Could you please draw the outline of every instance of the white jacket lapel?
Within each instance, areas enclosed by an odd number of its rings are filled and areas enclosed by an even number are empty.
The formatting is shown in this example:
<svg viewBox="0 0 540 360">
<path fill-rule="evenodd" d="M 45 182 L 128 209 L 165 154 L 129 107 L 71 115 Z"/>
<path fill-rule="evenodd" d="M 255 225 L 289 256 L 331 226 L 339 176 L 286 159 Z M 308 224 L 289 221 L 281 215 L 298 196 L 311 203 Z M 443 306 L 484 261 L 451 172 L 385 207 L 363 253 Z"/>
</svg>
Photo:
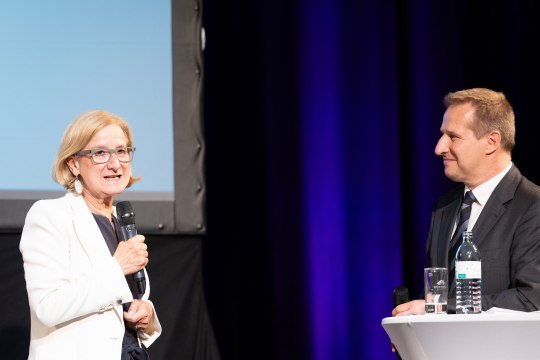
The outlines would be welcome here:
<svg viewBox="0 0 540 360">
<path fill-rule="evenodd" d="M 108 248 L 101 232 L 94 218 L 82 196 L 78 196 L 71 194 L 66 194 L 69 200 L 73 210 L 73 225 L 78 238 L 87 255 L 91 262 L 98 261 L 103 258 L 111 256 Z"/>
</svg>

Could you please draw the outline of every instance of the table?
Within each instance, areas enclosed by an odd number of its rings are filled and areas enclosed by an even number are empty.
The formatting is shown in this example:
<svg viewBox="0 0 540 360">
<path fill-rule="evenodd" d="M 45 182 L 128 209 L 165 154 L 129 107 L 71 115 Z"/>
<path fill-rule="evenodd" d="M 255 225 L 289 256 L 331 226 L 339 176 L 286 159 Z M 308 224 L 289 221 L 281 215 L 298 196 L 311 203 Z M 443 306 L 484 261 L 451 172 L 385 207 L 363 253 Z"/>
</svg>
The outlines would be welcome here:
<svg viewBox="0 0 540 360">
<path fill-rule="evenodd" d="M 411 315 L 383 318 L 382 323 L 383 327 L 398 351 L 403 360 L 445 360 L 468 359 L 511 360 L 515 359 L 524 360 L 540 360 L 540 312 L 527 313 L 494 308 L 480 314 L 472 315 L 443 314 L 439 315 Z"/>
</svg>

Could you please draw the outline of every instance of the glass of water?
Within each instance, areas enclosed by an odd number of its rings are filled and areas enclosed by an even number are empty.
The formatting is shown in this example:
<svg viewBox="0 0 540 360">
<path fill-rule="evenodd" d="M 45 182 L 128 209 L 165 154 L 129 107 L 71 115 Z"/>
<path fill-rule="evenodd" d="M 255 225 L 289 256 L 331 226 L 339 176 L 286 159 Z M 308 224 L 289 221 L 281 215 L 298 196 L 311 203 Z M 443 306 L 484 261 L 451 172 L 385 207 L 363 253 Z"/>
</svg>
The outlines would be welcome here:
<svg viewBox="0 0 540 360">
<path fill-rule="evenodd" d="M 424 270 L 425 310 L 426 314 L 447 314 L 448 283 L 448 272 L 447 268 L 437 267 L 432 267 L 430 268 L 425 268 Z"/>
</svg>

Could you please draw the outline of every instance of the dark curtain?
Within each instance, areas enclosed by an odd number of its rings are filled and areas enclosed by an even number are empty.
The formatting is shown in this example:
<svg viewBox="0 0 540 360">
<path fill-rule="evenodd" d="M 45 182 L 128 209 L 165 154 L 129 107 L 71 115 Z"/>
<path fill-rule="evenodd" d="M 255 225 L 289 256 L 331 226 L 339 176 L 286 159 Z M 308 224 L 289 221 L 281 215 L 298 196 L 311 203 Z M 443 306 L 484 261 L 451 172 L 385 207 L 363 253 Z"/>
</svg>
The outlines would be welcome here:
<svg viewBox="0 0 540 360">
<path fill-rule="evenodd" d="M 0 302 L 6 305 L 6 309 L 0 321 L 0 343 L 2 346 L 2 357 L 8 359 L 23 360 L 28 358 L 28 348 L 30 336 L 30 319 L 28 307 L 28 301 L 25 284 L 22 259 L 19 248 L 20 233 L 0 234 L 0 276 L 3 280 L 0 286 Z"/>
<path fill-rule="evenodd" d="M 192 236 L 164 236 L 146 235 L 150 255 L 147 269 L 151 286 L 151 299 L 154 304 L 163 329 L 162 334 L 149 349 L 151 360 L 170 359 L 219 360 L 220 356 L 206 309 L 206 303 L 203 292 L 201 254 L 201 238 Z M 23 268 L 22 259 L 19 249 L 20 233 L 0 234 L 0 257 L 2 285 L 0 287 L 0 301 L 7 307 L 0 321 L 0 343 L 2 347 L 1 359 L 23 360 L 28 358 L 28 348 L 30 336 L 30 320 Z"/>
<path fill-rule="evenodd" d="M 203 245 L 205 284 L 210 314 L 223 359 L 395 359 L 380 321 L 391 313 L 392 288 L 406 284 L 415 298 L 422 292 L 422 269 L 425 263 L 425 246 L 432 206 L 438 196 L 455 185 L 444 177 L 442 162 L 433 154 L 444 110 L 442 99 L 447 92 L 473 87 L 488 87 L 505 93 L 516 111 L 517 143 L 513 159 L 524 175 L 538 184 L 540 173 L 535 163 L 536 101 L 538 94 L 538 24 L 532 2 L 452 1 L 265 0 L 229 2 L 206 0 L 204 19 L 207 37 L 205 56 L 205 123 L 207 142 L 208 234 Z"/>
</svg>

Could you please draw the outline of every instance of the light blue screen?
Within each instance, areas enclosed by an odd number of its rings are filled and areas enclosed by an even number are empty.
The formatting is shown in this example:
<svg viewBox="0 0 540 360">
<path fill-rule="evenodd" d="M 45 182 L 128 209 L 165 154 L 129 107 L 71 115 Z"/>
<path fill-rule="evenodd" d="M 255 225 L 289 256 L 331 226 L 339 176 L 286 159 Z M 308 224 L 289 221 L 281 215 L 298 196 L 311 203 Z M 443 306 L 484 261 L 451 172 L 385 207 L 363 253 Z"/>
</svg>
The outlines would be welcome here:
<svg viewBox="0 0 540 360">
<path fill-rule="evenodd" d="M 62 191 L 62 187 L 51 179 L 52 166 L 64 131 L 69 122 L 78 115 L 91 109 L 103 109 L 119 115 L 130 124 L 137 149 L 133 165 L 133 175 L 142 177 L 141 181 L 133 185 L 131 191 L 174 193 L 173 164 L 171 24 L 171 0 L 24 0 L 1 0 L 0 5 L 0 97 L 1 101 L 0 120 L 0 191 Z"/>
</svg>

